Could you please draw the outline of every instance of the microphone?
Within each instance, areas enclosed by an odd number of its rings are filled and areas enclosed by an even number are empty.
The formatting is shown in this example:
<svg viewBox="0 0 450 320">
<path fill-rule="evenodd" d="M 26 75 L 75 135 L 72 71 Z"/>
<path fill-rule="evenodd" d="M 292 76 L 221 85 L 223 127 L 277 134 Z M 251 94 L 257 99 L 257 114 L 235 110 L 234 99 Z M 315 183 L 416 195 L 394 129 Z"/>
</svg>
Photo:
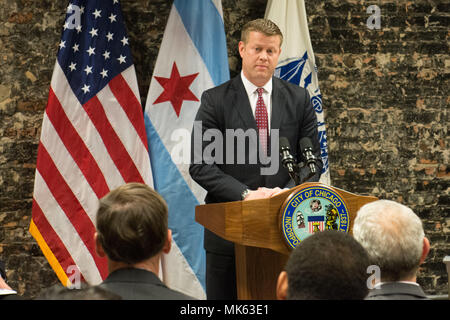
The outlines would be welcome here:
<svg viewBox="0 0 450 320">
<path fill-rule="evenodd" d="M 285 137 L 280 137 L 279 140 L 279 150 L 281 158 L 281 162 L 283 166 L 284 167 L 288 169 L 289 175 L 295 180 L 293 181 L 297 180 L 293 178 L 295 176 L 295 172 L 294 168 L 295 164 L 295 160 L 293 156 L 291 155 L 290 150 L 290 145 L 289 140 Z"/>
<path fill-rule="evenodd" d="M 300 140 L 299 145 L 300 145 L 300 149 L 306 161 L 306 165 L 308 165 L 312 174 L 315 174 L 317 171 L 316 165 L 315 167 L 316 158 L 313 153 L 313 150 L 312 143 L 309 137 L 305 137 Z"/>
</svg>

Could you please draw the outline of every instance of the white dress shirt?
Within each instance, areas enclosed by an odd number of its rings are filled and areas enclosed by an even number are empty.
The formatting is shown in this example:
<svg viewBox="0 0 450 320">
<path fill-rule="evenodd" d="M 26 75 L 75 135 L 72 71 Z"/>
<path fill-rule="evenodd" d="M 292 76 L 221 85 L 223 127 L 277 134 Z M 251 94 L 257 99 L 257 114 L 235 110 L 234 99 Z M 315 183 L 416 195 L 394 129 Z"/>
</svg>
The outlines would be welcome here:
<svg viewBox="0 0 450 320">
<path fill-rule="evenodd" d="M 255 118 L 257 100 L 258 98 L 258 94 L 256 90 L 259 88 L 252 83 L 247 79 L 241 70 L 241 77 L 246 91 L 248 96 L 253 115 Z M 272 77 L 262 88 L 264 89 L 263 95 L 263 99 L 267 110 L 268 116 L 268 124 L 269 132 L 270 134 L 271 122 L 271 113 L 272 109 L 271 107 L 272 103 L 271 99 L 272 89 Z"/>
</svg>

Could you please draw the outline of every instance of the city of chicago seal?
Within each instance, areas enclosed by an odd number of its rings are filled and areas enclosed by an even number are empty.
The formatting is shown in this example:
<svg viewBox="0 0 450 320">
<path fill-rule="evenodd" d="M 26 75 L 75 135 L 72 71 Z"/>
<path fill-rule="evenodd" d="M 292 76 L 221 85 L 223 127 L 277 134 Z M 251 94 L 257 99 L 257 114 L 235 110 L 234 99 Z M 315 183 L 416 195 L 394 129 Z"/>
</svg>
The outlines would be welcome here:
<svg viewBox="0 0 450 320">
<path fill-rule="evenodd" d="M 349 214 L 345 203 L 341 196 L 333 190 L 324 186 L 313 186 L 297 191 L 286 204 L 281 215 L 281 226 L 284 237 L 290 247 L 295 248 L 300 242 L 313 233 L 328 230 L 336 230 L 348 232 L 350 223 L 349 218 Z"/>
</svg>

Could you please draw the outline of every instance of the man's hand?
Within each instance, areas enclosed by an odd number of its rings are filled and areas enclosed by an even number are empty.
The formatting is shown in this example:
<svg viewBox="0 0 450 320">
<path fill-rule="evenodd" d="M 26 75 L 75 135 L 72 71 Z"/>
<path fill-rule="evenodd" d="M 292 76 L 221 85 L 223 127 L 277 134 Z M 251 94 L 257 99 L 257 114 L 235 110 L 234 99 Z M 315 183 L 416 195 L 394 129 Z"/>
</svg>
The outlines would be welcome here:
<svg viewBox="0 0 450 320">
<path fill-rule="evenodd" d="M 247 196 L 245 197 L 244 201 L 251 200 L 269 198 L 279 194 L 280 193 L 286 190 L 287 189 L 282 189 L 278 187 L 274 188 L 269 188 L 261 187 L 256 190 L 251 190 Z"/>
</svg>

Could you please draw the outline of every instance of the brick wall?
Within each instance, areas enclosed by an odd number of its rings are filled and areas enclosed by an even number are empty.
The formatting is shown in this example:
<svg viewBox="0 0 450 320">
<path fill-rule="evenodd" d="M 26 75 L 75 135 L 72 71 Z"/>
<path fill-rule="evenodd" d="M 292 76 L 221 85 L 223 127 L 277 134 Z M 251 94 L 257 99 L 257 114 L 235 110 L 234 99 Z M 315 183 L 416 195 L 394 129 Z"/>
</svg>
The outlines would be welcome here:
<svg viewBox="0 0 450 320">
<path fill-rule="evenodd" d="M 355 193 L 364 193 L 401 202 L 411 207 L 422 219 L 432 248 L 428 258 L 420 271 L 418 281 L 429 294 L 446 293 L 447 278 L 442 258 L 450 253 L 449 181 L 448 96 L 450 61 L 448 44 L 449 4 L 442 1 L 307 1 L 307 10 L 312 43 L 319 71 L 319 80 L 326 116 L 330 155 L 331 177 L 334 185 Z M 372 4 L 378 5 L 381 11 L 381 28 L 371 30 L 366 26 L 367 17 L 366 8 Z"/>
<path fill-rule="evenodd" d="M 332 184 L 349 191 L 399 201 L 413 208 L 423 220 L 427 235 L 431 242 L 431 253 L 420 271 L 418 280 L 428 294 L 445 294 L 447 290 L 446 271 L 441 259 L 450 253 L 449 181 L 448 96 L 450 61 L 448 44 L 449 4 L 444 1 L 373 1 L 353 0 L 329 1 L 305 0 L 312 43 L 319 72 L 319 82 L 326 116 Z M 31 203 L 36 157 L 41 124 L 62 27 L 66 1 L 52 1 L 12 0 L 0 2 L 0 258 L 6 262 L 11 286 L 28 297 L 34 297 L 41 289 L 56 283 L 57 279 L 28 231 L 31 214 Z M 168 1 L 121 0 L 137 74 L 141 98 L 144 105 L 154 65 L 171 5 Z M 237 50 L 241 27 L 246 21 L 264 16 L 266 0 L 223 0 L 223 7 L 231 76 L 240 72 L 241 63 Z M 381 10 L 381 28 L 370 30 L 367 26 L 367 6 L 377 4 Z"/>
</svg>

